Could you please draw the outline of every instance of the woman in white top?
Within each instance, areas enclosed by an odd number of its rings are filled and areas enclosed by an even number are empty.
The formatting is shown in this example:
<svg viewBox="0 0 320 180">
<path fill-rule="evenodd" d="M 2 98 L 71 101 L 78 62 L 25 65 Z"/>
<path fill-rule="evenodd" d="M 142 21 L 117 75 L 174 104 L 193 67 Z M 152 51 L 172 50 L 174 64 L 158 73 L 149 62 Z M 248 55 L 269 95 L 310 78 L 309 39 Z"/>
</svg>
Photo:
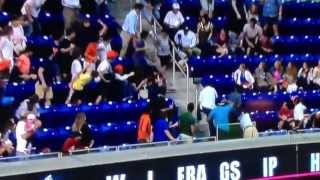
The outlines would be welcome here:
<svg viewBox="0 0 320 180">
<path fill-rule="evenodd" d="M 14 47 L 14 52 L 18 55 L 23 51 L 25 50 L 26 46 L 26 42 L 27 40 L 24 34 L 23 26 L 22 26 L 24 22 L 24 17 L 22 16 L 13 16 L 11 23 L 10 21 L 10 25 L 12 28 L 13 32 L 11 37 Z"/>
<path fill-rule="evenodd" d="M 9 26 L 7 26 L 3 28 L 0 36 L 0 71 L 7 70 L 9 69 L 11 71 L 13 67 L 14 63 L 14 48 L 11 38 L 13 31 L 11 27 Z"/>
<path fill-rule="evenodd" d="M 27 16 L 29 23 L 29 24 L 25 26 L 26 34 L 28 36 L 30 36 L 33 32 L 38 33 L 40 32 L 41 28 L 39 23 L 38 23 L 37 19 L 39 16 L 41 9 L 41 7 L 45 4 L 46 0 L 26 0 L 21 9 L 21 14 Z"/>
</svg>

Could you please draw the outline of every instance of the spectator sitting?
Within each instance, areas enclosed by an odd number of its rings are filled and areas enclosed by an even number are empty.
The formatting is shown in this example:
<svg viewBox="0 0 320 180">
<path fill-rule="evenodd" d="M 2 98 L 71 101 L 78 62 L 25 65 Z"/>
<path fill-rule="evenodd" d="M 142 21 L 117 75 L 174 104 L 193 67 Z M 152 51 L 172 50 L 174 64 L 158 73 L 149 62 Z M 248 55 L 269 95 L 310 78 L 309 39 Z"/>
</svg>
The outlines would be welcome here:
<svg viewBox="0 0 320 180">
<path fill-rule="evenodd" d="M 320 111 L 318 111 L 314 113 L 310 116 L 310 118 L 309 122 L 311 127 L 314 128 L 320 128 Z"/>
<path fill-rule="evenodd" d="M 258 137 L 258 131 L 256 127 L 253 123 L 251 119 L 250 114 L 246 112 L 242 112 L 238 119 L 239 119 L 241 129 L 243 130 L 243 138 L 247 139 L 254 138 Z"/>
<path fill-rule="evenodd" d="M 28 114 L 25 119 L 18 121 L 16 128 L 16 138 L 17 140 L 16 153 L 19 157 L 20 154 L 21 156 L 32 153 L 30 151 L 32 150 L 28 149 L 27 150 L 28 141 L 31 137 L 35 133 L 37 129 L 41 127 L 41 121 L 37 120 L 35 115 L 33 114 Z M 33 145 L 29 145 L 30 147 Z"/>
<path fill-rule="evenodd" d="M 196 47 L 197 43 L 197 38 L 196 34 L 192 31 L 190 30 L 188 26 L 185 26 L 183 30 L 179 30 L 176 34 L 174 39 L 177 44 L 182 50 L 187 52 L 189 56 L 194 55 L 199 55 L 201 54 L 201 50 L 200 49 Z"/>
<path fill-rule="evenodd" d="M 187 106 L 187 112 L 182 113 L 179 118 L 179 123 L 178 121 L 180 133 L 179 137 L 181 140 L 185 140 L 192 141 L 192 137 L 194 136 L 195 130 L 195 125 L 196 121 L 192 114 L 194 110 L 194 105 L 193 103 L 189 103 Z"/>
<path fill-rule="evenodd" d="M 264 90 L 262 91 L 270 90 L 272 87 L 272 78 L 270 73 L 266 71 L 266 64 L 264 62 L 260 62 L 258 67 L 255 70 L 255 75 L 256 85 L 258 90 Z"/>
<path fill-rule="evenodd" d="M 304 62 L 301 68 L 299 69 L 297 77 L 297 84 L 299 88 L 305 89 L 309 89 L 311 87 L 312 75 L 312 70 L 314 69 L 310 68 L 309 67 L 309 66 L 307 62 Z"/>
<path fill-rule="evenodd" d="M 245 64 L 240 64 L 238 69 L 233 73 L 233 77 L 234 81 L 239 88 L 240 90 L 244 91 L 248 90 L 253 89 L 253 87 L 255 80 L 252 75 L 250 71 L 246 68 Z"/>
<path fill-rule="evenodd" d="M 66 104 L 68 104 L 71 102 L 77 104 L 81 104 L 83 99 L 84 98 L 86 93 L 85 89 L 88 83 L 96 76 L 96 72 L 94 71 L 93 70 L 91 66 L 87 66 L 71 81 L 71 86 L 69 92 L 69 94 L 66 101 Z"/>
<path fill-rule="evenodd" d="M 32 53 L 30 50 L 26 49 L 20 56 L 16 58 L 15 66 L 14 66 L 12 71 L 10 75 L 10 82 L 19 82 L 32 80 L 36 80 L 37 78 L 37 74 L 32 71 L 31 66 L 31 62 L 29 57 L 33 54 Z"/>
<path fill-rule="evenodd" d="M 271 69 L 272 81 L 274 92 L 277 92 L 282 86 L 281 87 L 283 80 L 283 70 L 282 66 L 281 61 L 278 60 L 274 62 L 274 67 Z"/>
<path fill-rule="evenodd" d="M 40 107 L 39 102 L 39 97 L 35 94 L 21 102 L 15 113 L 15 117 L 17 120 L 21 120 L 25 118 L 26 118 L 27 114 L 31 113 L 39 117 L 40 115 L 39 111 Z"/>
<path fill-rule="evenodd" d="M 14 46 L 11 40 L 12 34 L 13 34 L 13 30 L 12 27 L 8 26 L 5 26 L 2 30 L 0 36 L 0 73 L 6 74 L 10 72 L 12 69 L 14 65 Z"/>
<path fill-rule="evenodd" d="M 273 52 L 272 42 L 271 38 L 270 38 L 264 34 L 260 37 L 259 41 L 260 45 L 260 52 L 263 54 L 269 54 Z"/>
<path fill-rule="evenodd" d="M 94 144 L 94 141 L 88 125 L 86 121 L 87 119 L 85 114 L 83 113 L 79 113 L 77 114 L 76 115 L 75 120 L 72 126 L 72 132 L 80 135 L 80 137 L 81 137 L 79 142 L 75 148 L 76 149 L 92 148 Z"/>
<path fill-rule="evenodd" d="M 243 29 L 243 47 L 245 48 L 246 54 L 255 54 L 258 52 L 258 48 L 259 40 L 262 35 L 263 32 L 261 27 L 257 24 L 257 20 L 254 18 L 252 18 L 249 23 L 246 24 Z"/>
<path fill-rule="evenodd" d="M 9 120 L 5 125 L 3 129 L 1 130 L 0 137 L 0 157 L 6 157 L 12 155 L 13 152 L 15 148 L 14 147 L 12 141 L 11 141 L 9 136 L 12 134 L 15 128 L 15 123 L 13 121 Z"/>
<path fill-rule="evenodd" d="M 197 26 L 197 34 L 199 42 L 199 46 L 201 50 L 203 56 L 204 55 L 209 55 L 208 49 L 209 41 L 210 40 L 211 40 L 213 33 L 213 28 L 214 28 L 212 23 L 211 23 L 209 18 L 207 14 L 205 14 L 200 17 L 200 20 Z M 208 0 L 204 0 L 206 1 Z"/>
<path fill-rule="evenodd" d="M 320 61 L 319 59 L 317 66 L 316 65 L 313 69 L 312 81 L 313 79 L 313 83 L 318 89 L 320 86 Z"/>
<path fill-rule="evenodd" d="M 13 16 L 11 22 L 9 23 L 12 28 L 13 31 L 11 39 L 13 43 L 14 47 L 15 54 L 18 55 L 26 49 L 26 42 L 27 40 L 24 34 L 23 26 L 22 26 L 24 23 L 24 16 L 19 16 L 15 15 L 17 16 Z"/>
<path fill-rule="evenodd" d="M 278 125 L 278 129 L 282 129 L 289 130 L 294 128 L 293 114 L 293 110 L 288 108 L 290 107 L 289 106 L 287 102 L 284 102 L 281 107 L 278 113 L 279 121 Z"/>
<path fill-rule="evenodd" d="M 177 3 L 173 3 L 172 8 L 172 10 L 167 13 L 164 19 L 164 23 L 166 30 L 171 38 L 173 38 L 180 27 L 184 22 L 185 21 L 183 16 L 181 12 L 180 11 L 180 5 Z"/>
<path fill-rule="evenodd" d="M 297 78 L 297 70 L 294 64 L 290 62 L 289 62 L 287 66 L 286 71 L 284 75 L 284 80 L 282 84 L 283 88 L 287 90 L 287 92 L 291 93 L 292 92 L 297 90 L 298 88 L 296 84 Z"/>
<path fill-rule="evenodd" d="M 298 97 L 293 97 L 293 101 L 295 106 L 294 105 L 293 117 L 295 122 L 294 129 L 298 129 L 302 128 L 303 129 L 307 123 L 308 119 L 308 117 L 305 113 L 305 112 L 307 109 L 307 107 L 303 104 L 302 100 Z"/>
<path fill-rule="evenodd" d="M 150 106 L 149 106 L 147 107 L 146 107 L 144 112 L 140 117 L 138 129 L 138 136 L 137 141 L 140 143 L 151 143 L 153 140 L 153 131 L 151 121 L 151 110 L 152 110 Z"/>
<path fill-rule="evenodd" d="M 216 41 L 214 45 L 216 48 L 216 54 L 217 52 L 220 57 L 221 57 L 226 55 L 230 53 L 229 52 L 228 46 L 229 40 L 228 35 L 224 29 L 221 29 L 221 30 L 218 34 L 216 38 Z"/>
</svg>

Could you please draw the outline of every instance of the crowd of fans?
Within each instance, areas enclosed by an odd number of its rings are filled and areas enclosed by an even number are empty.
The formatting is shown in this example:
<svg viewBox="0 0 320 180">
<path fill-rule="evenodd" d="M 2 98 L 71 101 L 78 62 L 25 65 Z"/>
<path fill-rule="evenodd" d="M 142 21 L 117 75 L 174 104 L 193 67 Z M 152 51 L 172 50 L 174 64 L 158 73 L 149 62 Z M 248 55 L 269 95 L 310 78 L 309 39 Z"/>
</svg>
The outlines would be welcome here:
<svg viewBox="0 0 320 180">
<path fill-rule="evenodd" d="M 150 0 L 136 3 L 126 16 L 120 29 L 115 31 L 121 38 L 123 44 L 120 48 L 112 44 L 112 30 L 102 19 L 98 18 L 93 20 L 92 15 L 99 17 L 105 15 L 108 10 L 108 1 L 98 1 L 62 0 L 60 5 L 64 21 L 62 33 L 47 34 L 54 39 L 54 45 L 42 55 L 38 67 L 31 63 L 37 50 L 28 47 L 27 38 L 36 35 L 42 35 L 42 27 L 38 20 L 39 14 L 47 0 L 26 0 L 18 12 L 14 12 L 9 23 L 1 27 L 0 42 L 0 75 L 3 82 L 18 82 L 35 81 L 35 91 L 34 95 L 20 103 L 13 116 L 1 134 L 0 155 L 11 154 L 15 150 L 17 155 L 29 154 L 32 150 L 32 136 L 42 125 L 38 111 L 40 106 L 49 106 L 57 102 L 52 86 L 57 82 L 68 82 L 69 92 L 63 101 L 67 104 L 80 104 L 84 102 L 93 102 L 98 104 L 104 101 L 119 101 L 131 99 L 151 99 L 151 103 L 144 111 L 139 120 L 137 128 L 137 142 L 142 143 L 181 140 L 192 141 L 193 137 L 202 137 L 215 136 L 216 128 L 229 132 L 229 126 L 218 126 L 222 124 L 240 122 L 244 137 L 257 137 L 257 130 L 241 100 L 241 93 L 255 89 L 261 91 L 278 91 L 283 90 L 291 92 L 301 89 L 311 89 L 320 87 L 320 61 L 316 67 L 310 67 L 306 61 L 299 70 L 294 63 L 290 62 L 283 68 L 284 63 L 280 60 L 275 62 L 273 67 L 268 67 L 262 61 L 253 73 L 242 63 L 233 74 L 236 89 L 220 102 L 216 103 L 219 94 L 210 84 L 201 90 L 199 98 L 199 108 L 192 103 L 187 104 L 187 111 L 180 115 L 177 122 L 171 121 L 171 115 L 176 109 L 171 107 L 167 108 L 162 102 L 167 90 L 167 86 L 165 70 L 169 68 L 171 61 L 171 39 L 179 50 L 179 59 L 186 59 L 193 55 L 213 55 L 224 56 L 230 54 L 268 54 L 273 52 L 271 37 L 279 34 L 278 23 L 282 18 L 282 4 L 280 0 L 266 0 L 261 4 L 252 4 L 248 8 L 242 0 L 231 0 L 229 15 L 229 24 L 218 30 L 210 20 L 215 16 L 214 0 L 200 0 L 202 8 L 197 26 L 195 31 L 188 25 L 178 3 L 174 2 L 171 9 L 162 17 L 160 12 L 162 1 Z M 298 96 L 283 104 L 279 112 L 279 129 L 296 129 L 308 127 L 318 127 L 320 118 L 319 112 L 310 115 L 306 114 L 306 107 Z M 76 115 L 71 134 L 63 144 L 62 151 L 66 153 L 76 149 L 90 148 L 95 145 L 84 112 Z M 141 13 L 146 21 L 151 22 L 157 20 L 162 26 L 158 34 L 147 31 L 149 26 L 138 21 Z M 117 62 L 117 58 L 123 60 L 127 58 L 131 60 L 134 65 L 130 66 Z M 9 139 L 11 133 L 15 133 L 17 142 L 15 146 Z M 198 108 L 197 117 L 193 116 L 195 108 Z M 96 84 L 96 88 L 90 88 L 90 84 Z M 4 0 L 0 1 L 0 9 L 2 4 L 6 4 Z M 210 126 L 204 125 L 207 120 Z"/>
</svg>

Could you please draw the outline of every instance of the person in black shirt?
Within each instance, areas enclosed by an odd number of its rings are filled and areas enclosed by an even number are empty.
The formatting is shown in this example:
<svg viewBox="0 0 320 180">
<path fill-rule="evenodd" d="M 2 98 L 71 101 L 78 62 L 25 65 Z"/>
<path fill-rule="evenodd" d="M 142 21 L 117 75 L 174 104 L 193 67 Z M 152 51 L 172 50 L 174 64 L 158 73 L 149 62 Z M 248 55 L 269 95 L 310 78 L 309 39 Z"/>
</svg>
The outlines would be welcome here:
<svg viewBox="0 0 320 180">
<path fill-rule="evenodd" d="M 51 105 L 51 101 L 53 97 L 52 85 L 57 74 L 56 65 L 52 59 L 50 58 L 48 59 L 41 59 L 40 61 L 40 65 L 38 69 L 38 81 L 36 82 L 35 89 L 35 94 L 39 96 L 40 102 L 44 103 L 46 105 Z"/>
</svg>

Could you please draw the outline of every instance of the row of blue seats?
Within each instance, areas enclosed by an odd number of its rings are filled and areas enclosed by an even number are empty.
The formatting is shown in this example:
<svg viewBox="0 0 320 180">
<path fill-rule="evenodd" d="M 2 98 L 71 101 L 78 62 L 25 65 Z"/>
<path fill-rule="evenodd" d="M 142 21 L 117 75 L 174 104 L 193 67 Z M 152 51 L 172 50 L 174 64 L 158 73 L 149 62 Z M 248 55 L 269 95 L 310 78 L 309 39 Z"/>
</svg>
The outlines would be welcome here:
<svg viewBox="0 0 320 180">
<path fill-rule="evenodd" d="M 297 67 L 301 67 L 303 62 L 308 62 L 309 66 L 313 66 L 317 64 L 320 59 L 320 54 L 312 54 L 307 53 L 303 54 L 286 54 L 278 55 L 280 54 L 264 55 L 230 55 L 222 57 L 214 56 L 205 57 L 201 56 L 197 56 L 191 57 L 188 62 L 190 69 L 192 77 L 201 77 L 207 75 L 219 75 L 230 74 L 236 70 L 241 63 L 243 63 L 253 72 L 260 62 L 265 62 L 268 67 L 272 67 L 275 61 L 280 60 L 285 64 L 289 62 L 293 62 Z"/>
<path fill-rule="evenodd" d="M 101 124 L 89 124 L 89 128 L 91 129 L 93 136 L 95 140 L 95 146 L 113 145 L 128 144 L 136 143 L 137 121 L 133 120 L 123 121 L 112 123 L 113 122 L 108 122 Z M 36 132 L 35 136 L 33 140 L 34 145 L 40 150 L 44 148 L 48 147 L 55 150 L 60 150 L 63 143 L 66 138 L 70 136 L 71 132 L 71 126 L 64 126 L 66 127 L 48 128 L 43 128 Z M 278 121 L 278 111 L 265 111 L 263 112 L 259 111 L 255 111 L 250 113 L 252 120 L 256 122 L 256 125 L 259 131 L 265 131 L 271 129 L 276 129 Z M 318 110 L 316 109 L 310 109 L 307 113 L 312 113 Z M 173 134 L 177 131 L 173 130 Z"/>
<path fill-rule="evenodd" d="M 315 34 L 315 35 L 319 33 L 316 29 L 320 27 L 320 19 L 318 18 L 310 18 L 312 17 L 300 18 L 294 17 L 292 18 L 284 19 L 280 21 L 280 28 L 281 34 L 307 34 L 312 35 L 310 34 Z M 224 28 L 226 28 L 229 22 L 229 21 L 228 17 L 224 16 L 218 16 L 214 18 L 210 21 L 214 24 L 214 28 L 217 30 Z M 185 20 L 186 18 L 185 25 L 190 27 L 195 32 L 197 28 L 198 18 L 194 16 L 187 16 L 186 15 Z"/>
<path fill-rule="evenodd" d="M 285 1 L 283 5 L 284 16 L 287 17 L 299 16 L 300 17 L 307 17 L 309 16 L 314 17 L 318 17 L 318 15 L 317 11 L 320 10 L 320 3 L 317 3 L 319 2 L 313 0 L 309 1 L 304 1 L 297 0 L 293 1 Z M 171 6 L 173 2 L 177 2 L 181 5 L 181 9 L 184 14 L 198 16 L 201 9 L 201 7 L 200 0 L 164 0 L 163 3 L 162 8 L 165 12 L 171 9 Z M 215 0 L 215 14 L 222 15 L 232 14 L 231 0 Z M 262 1 L 254 0 L 245 0 L 245 4 L 248 8 L 251 4 L 255 4 L 260 5 Z M 299 14 L 295 13 L 299 11 Z"/>
<path fill-rule="evenodd" d="M 305 52 L 312 53 L 319 53 L 320 51 L 318 47 L 320 44 L 320 35 L 287 35 L 283 36 L 277 36 L 272 38 L 274 49 L 276 53 L 289 53 L 293 52 L 298 53 L 307 53 Z"/>
<path fill-rule="evenodd" d="M 97 124 L 107 122 L 115 122 L 128 119 L 129 116 L 131 120 L 132 119 L 137 121 L 144 110 L 148 105 L 150 101 L 148 100 L 144 100 L 130 101 L 125 102 L 115 102 L 111 101 L 97 105 L 90 103 L 79 105 L 65 105 L 65 104 L 42 107 L 39 112 L 40 112 L 40 118 L 42 121 L 44 127 L 54 127 L 65 126 L 72 123 L 74 120 L 75 115 L 79 112 L 83 112 L 87 115 L 89 123 Z M 165 99 L 166 107 L 174 106 L 173 105 L 174 102 L 170 99 Z"/>
</svg>

